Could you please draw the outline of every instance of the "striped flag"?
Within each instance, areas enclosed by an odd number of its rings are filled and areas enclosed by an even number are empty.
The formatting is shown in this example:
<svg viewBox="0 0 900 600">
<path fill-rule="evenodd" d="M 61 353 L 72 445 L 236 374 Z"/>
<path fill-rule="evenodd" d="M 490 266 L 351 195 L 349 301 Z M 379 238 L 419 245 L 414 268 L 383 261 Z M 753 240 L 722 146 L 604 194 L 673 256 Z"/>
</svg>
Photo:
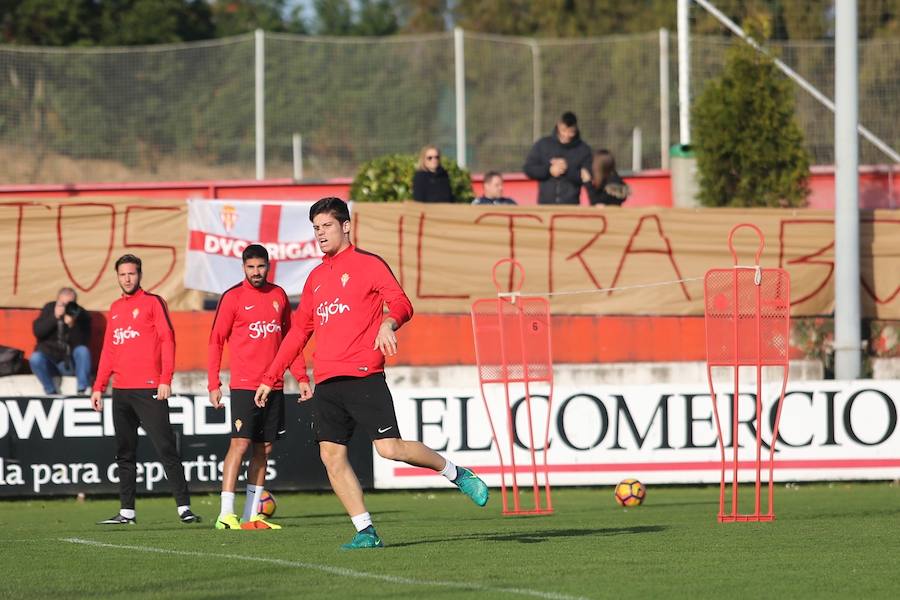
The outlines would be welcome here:
<svg viewBox="0 0 900 600">
<path fill-rule="evenodd" d="M 289 295 L 299 295 L 308 274 L 321 260 L 322 254 L 316 242 L 308 215 L 313 202 L 293 201 L 188 199 L 188 242 L 184 283 L 187 288 L 216 293 L 221 293 L 244 278 L 241 256 L 244 249 L 251 243 L 260 243 L 268 249 L 270 260 L 269 281 L 281 285 Z"/>
</svg>

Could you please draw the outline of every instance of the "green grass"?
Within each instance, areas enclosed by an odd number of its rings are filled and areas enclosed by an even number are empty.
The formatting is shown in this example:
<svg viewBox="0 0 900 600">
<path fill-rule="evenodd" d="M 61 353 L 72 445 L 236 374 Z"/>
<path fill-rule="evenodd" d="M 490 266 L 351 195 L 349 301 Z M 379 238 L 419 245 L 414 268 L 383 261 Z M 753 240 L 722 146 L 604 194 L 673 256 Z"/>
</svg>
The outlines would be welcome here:
<svg viewBox="0 0 900 600">
<path fill-rule="evenodd" d="M 501 517 L 496 492 L 487 507 L 481 510 L 455 491 L 370 493 L 368 504 L 387 549 L 345 552 L 338 547 L 352 537 L 352 527 L 332 494 L 277 494 L 279 531 L 216 531 L 211 526 L 218 508 L 218 496 L 195 497 L 193 508 L 207 520 L 196 527 L 179 524 L 171 498 L 139 498 L 137 526 L 104 528 L 93 523 L 117 512 L 113 499 L 0 501 L 0 598 L 77 597 L 160 598 L 294 597 L 339 599 L 353 597 L 404 598 L 571 598 L 740 598 L 755 597 L 810 598 L 834 597 L 895 598 L 900 587 L 900 487 L 882 483 L 835 483 L 776 488 L 776 522 L 717 524 L 717 488 L 651 487 L 644 507 L 624 510 L 614 505 L 611 488 L 555 490 L 553 516 Z M 72 537 L 109 546 L 71 543 Z"/>
</svg>

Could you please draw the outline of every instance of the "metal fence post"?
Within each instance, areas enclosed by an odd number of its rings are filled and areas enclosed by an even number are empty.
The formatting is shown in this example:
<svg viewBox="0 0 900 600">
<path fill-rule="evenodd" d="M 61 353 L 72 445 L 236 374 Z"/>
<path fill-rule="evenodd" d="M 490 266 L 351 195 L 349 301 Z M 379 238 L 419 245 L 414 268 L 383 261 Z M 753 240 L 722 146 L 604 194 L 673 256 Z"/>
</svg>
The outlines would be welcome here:
<svg viewBox="0 0 900 600">
<path fill-rule="evenodd" d="M 679 100 L 679 135 L 680 143 L 684 145 L 690 144 L 691 139 L 690 124 L 690 44 L 689 40 L 690 32 L 689 14 L 690 0 L 678 0 L 677 7 L 678 65 Z"/>
<path fill-rule="evenodd" d="M 659 44 L 660 48 L 659 63 L 660 91 L 660 156 L 662 169 L 669 169 L 669 148 L 671 144 L 670 137 L 670 107 L 669 44 L 669 31 L 662 27 L 659 31 Z"/>
<path fill-rule="evenodd" d="M 302 141 L 302 136 L 298 133 L 294 133 L 292 136 L 293 174 L 293 178 L 295 181 L 299 181 L 303 179 L 303 164 Z"/>
<path fill-rule="evenodd" d="M 463 168 L 467 167 L 466 152 L 466 118 L 465 95 L 465 68 L 464 45 L 464 30 L 456 26 L 454 30 L 455 85 L 456 134 L 457 158 L 458 165 Z"/>
<path fill-rule="evenodd" d="M 532 55 L 533 104 L 533 139 L 536 140 L 542 136 L 542 125 L 541 121 L 542 115 L 542 85 L 541 76 L 540 47 L 536 40 L 531 40 L 529 44 Z"/>
<path fill-rule="evenodd" d="M 265 180 L 265 114 L 264 110 L 265 96 L 264 86 L 265 82 L 265 32 L 259 28 L 255 32 L 255 135 L 256 180 Z"/>
<path fill-rule="evenodd" d="M 634 127 L 632 134 L 632 171 L 636 173 L 642 171 L 642 131 L 640 127 Z"/>
<path fill-rule="evenodd" d="M 857 9 L 855 0 L 839 0 L 835 3 L 836 17 L 835 54 L 835 219 L 835 281 L 834 285 L 835 301 L 835 378 L 840 379 L 857 379 L 861 372 L 861 309 L 860 286 L 858 138 L 857 131 L 858 120 Z"/>
</svg>

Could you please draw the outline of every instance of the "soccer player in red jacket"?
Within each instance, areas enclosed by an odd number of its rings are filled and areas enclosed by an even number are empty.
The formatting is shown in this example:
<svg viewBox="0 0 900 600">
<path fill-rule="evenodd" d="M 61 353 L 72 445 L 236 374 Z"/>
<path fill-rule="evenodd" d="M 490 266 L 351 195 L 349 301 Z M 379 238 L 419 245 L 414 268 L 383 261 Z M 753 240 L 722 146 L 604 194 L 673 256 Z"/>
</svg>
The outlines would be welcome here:
<svg viewBox="0 0 900 600">
<path fill-rule="evenodd" d="M 274 440 L 280 439 L 285 430 L 285 413 L 282 377 L 276 379 L 266 407 L 257 407 L 253 397 L 266 369 L 276 355 L 281 341 L 290 328 L 291 311 L 287 295 L 282 288 L 266 280 L 269 268 L 269 254 L 263 245 L 251 244 L 241 253 L 245 279 L 222 294 L 218 305 L 209 340 L 208 353 L 208 386 L 211 404 L 217 409 L 223 406 L 219 375 L 224 344 L 229 343 L 231 372 L 230 388 L 231 424 L 232 431 L 229 449 L 225 457 L 222 478 L 221 509 L 215 527 L 219 529 L 281 529 L 280 525 L 267 521 L 256 509 L 264 488 L 268 460 Z M 242 459 L 251 444 L 253 451 L 247 474 L 247 495 L 241 523 L 234 511 L 235 490 Z M 305 382 L 300 384 L 300 394 L 310 396 L 309 384 Z M 305 365 L 301 354 L 298 361 L 305 377 Z"/>
<path fill-rule="evenodd" d="M 457 466 L 420 442 L 401 439 L 391 396 L 384 377 L 384 358 L 397 353 L 396 330 L 411 318 L 413 310 L 409 300 L 383 259 L 353 246 L 349 241 L 350 217 L 347 204 L 338 198 L 323 198 L 310 207 L 310 218 L 320 248 L 325 255 L 322 263 L 311 272 L 304 286 L 299 307 L 294 311 L 292 326 L 256 393 L 257 404 L 264 405 L 275 383 L 301 352 L 311 336 L 316 334 L 316 349 L 313 356 L 313 367 L 316 384 L 312 400 L 312 414 L 321 456 L 333 488 L 358 531 L 344 549 L 377 548 L 384 545 L 372 524 L 372 519 L 365 506 L 362 489 L 349 461 L 347 445 L 357 424 L 364 428 L 381 457 L 440 472 L 481 507 L 488 501 L 488 487 L 471 470 Z"/>
<path fill-rule="evenodd" d="M 122 296 L 111 305 L 98 371 L 91 397 L 93 409 L 99 412 L 103 409 L 102 394 L 110 378 L 114 377 L 112 399 L 113 422 L 115 431 L 121 509 L 116 516 L 98 523 L 106 525 L 135 524 L 136 456 L 139 426 L 144 428 L 160 456 L 168 480 L 172 487 L 180 520 L 184 523 L 196 523 L 202 519 L 191 511 L 189 493 L 169 416 L 168 401 L 174 369 L 175 339 L 166 303 L 160 296 L 146 292 L 141 288 L 142 266 L 140 258 L 127 253 L 116 260 L 115 267 Z"/>
</svg>

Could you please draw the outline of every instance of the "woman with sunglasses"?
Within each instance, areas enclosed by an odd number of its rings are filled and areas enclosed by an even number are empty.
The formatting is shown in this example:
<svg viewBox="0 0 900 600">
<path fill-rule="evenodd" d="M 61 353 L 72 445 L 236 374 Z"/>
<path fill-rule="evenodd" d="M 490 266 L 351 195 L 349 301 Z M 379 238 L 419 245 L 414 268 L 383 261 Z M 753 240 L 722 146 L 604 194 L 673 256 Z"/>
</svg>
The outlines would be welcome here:
<svg viewBox="0 0 900 600">
<path fill-rule="evenodd" d="M 454 202 L 455 200 L 451 189 L 449 175 L 440 162 L 440 152 L 435 145 L 426 145 L 420 151 L 415 173 L 413 179 L 413 200 L 421 202 Z"/>
</svg>

